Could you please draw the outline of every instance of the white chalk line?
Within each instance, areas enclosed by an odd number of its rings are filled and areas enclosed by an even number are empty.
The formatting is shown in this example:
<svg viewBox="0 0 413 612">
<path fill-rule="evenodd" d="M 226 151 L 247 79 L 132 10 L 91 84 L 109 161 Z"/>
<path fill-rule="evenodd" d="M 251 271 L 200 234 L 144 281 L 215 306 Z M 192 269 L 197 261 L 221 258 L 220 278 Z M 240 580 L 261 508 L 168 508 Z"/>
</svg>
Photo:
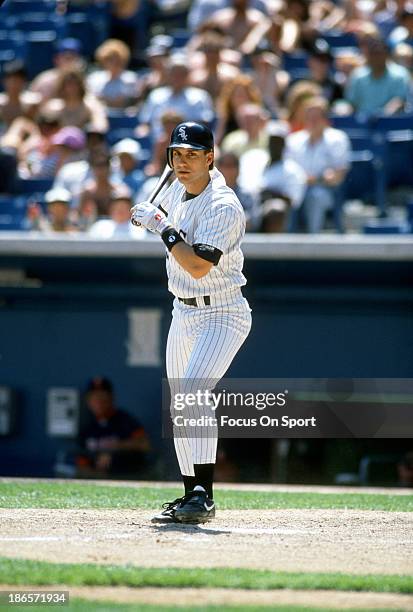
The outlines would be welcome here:
<svg viewBox="0 0 413 612">
<path fill-rule="evenodd" d="M 200 526 L 200 531 L 195 534 L 189 534 L 185 531 L 185 527 L 191 527 L 192 529 L 197 526 L 190 525 L 186 526 L 182 525 L 183 532 L 174 532 L 174 537 L 178 537 L 181 535 L 183 539 L 196 538 L 201 535 L 234 533 L 244 535 L 300 535 L 314 533 L 307 530 L 299 529 L 277 528 L 242 528 L 236 527 L 230 528 L 226 527 L 222 529 L 218 527 L 214 527 Z M 59 536 L 58 535 L 30 536 L 0 536 L 0 542 L 50 542 L 75 541 L 84 542 L 102 540 L 131 539 L 138 538 L 139 533 L 130 533 L 106 534 L 97 534 L 91 536 L 76 534 L 71 534 Z M 180 524 L 170 524 L 178 526 Z M 167 528 L 164 533 L 168 533 Z"/>
</svg>

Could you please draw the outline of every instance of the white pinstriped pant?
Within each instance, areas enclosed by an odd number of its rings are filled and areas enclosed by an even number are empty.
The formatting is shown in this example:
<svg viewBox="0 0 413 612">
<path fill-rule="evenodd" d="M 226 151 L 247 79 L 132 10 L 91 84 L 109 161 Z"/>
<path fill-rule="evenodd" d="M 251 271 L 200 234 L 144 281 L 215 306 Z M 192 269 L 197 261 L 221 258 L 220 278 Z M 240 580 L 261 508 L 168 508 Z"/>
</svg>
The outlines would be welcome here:
<svg viewBox="0 0 413 612">
<path fill-rule="evenodd" d="M 229 302 L 219 306 L 208 306 L 199 308 L 185 305 L 175 299 L 171 326 L 169 332 L 166 351 L 166 369 L 172 396 L 176 393 L 195 393 L 199 387 L 199 381 L 202 380 L 203 389 L 212 390 L 215 385 L 225 374 L 238 351 L 248 335 L 251 328 L 251 312 L 247 300 L 239 293 L 229 298 Z M 217 427 L 209 426 L 207 434 L 204 427 L 199 430 L 203 434 L 198 437 L 196 428 L 190 428 L 190 437 L 185 437 L 185 429 L 181 430 L 179 437 L 175 437 L 174 441 L 181 474 L 187 476 L 194 476 L 194 464 L 215 463 L 218 437 Z M 189 411 L 185 410 L 186 416 L 197 418 L 205 414 L 205 408 L 201 406 L 192 406 Z"/>
</svg>

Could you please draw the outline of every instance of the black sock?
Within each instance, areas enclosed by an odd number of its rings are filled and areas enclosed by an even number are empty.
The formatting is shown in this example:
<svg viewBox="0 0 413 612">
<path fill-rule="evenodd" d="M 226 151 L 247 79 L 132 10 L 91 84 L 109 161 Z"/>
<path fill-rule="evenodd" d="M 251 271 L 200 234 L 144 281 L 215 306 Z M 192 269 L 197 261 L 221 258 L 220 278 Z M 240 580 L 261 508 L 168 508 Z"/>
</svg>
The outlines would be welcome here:
<svg viewBox="0 0 413 612">
<path fill-rule="evenodd" d="M 211 463 L 211 464 L 194 464 L 195 478 L 195 485 L 201 485 L 206 491 L 209 498 L 213 500 L 213 484 L 214 470 L 215 464 Z"/>
<path fill-rule="evenodd" d="M 184 483 L 185 493 L 186 494 L 192 491 L 196 484 L 194 476 L 190 476 L 182 475 L 183 483 Z"/>
</svg>

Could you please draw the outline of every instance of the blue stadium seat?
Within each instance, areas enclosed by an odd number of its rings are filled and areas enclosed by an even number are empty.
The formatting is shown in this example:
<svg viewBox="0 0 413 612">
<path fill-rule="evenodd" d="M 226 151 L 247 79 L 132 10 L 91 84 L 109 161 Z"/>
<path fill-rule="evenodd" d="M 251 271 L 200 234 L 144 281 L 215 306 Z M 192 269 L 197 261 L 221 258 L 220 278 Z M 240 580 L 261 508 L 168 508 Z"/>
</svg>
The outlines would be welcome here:
<svg viewBox="0 0 413 612">
<path fill-rule="evenodd" d="M 401 113 L 401 114 L 390 116 L 382 116 L 374 118 L 371 122 L 371 126 L 375 131 L 386 132 L 393 130 L 413 130 L 413 114 L 407 114 Z"/>
<path fill-rule="evenodd" d="M 28 33 L 35 32 L 51 31 L 56 31 L 58 23 L 54 16 L 44 13 L 27 13 L 20 16 L 9 21 L 9 28 L 12 24 L 12 28 L 16 31 Z"/>
<path fill-rule="evenodd" d="M 173 48 L 181 48 L 185 47 L 188 43 L 191 37 L 191 32 L 186 29 L 176 29 L 169 32 L 173 39 Z"/>
<path fill-rule="evenodd" d="M 330 31 L 330 32 L 322 35 L 322 37 L 329 45 L 333 50 L 338 47 L 339 48 L 358 47 L 358 41 L 356 35 L 351 32 Z"/>
<path fill-rule="evenodd" d="M 386 133 L 385 151 L 385 169 L 387 177 L 387 187 L 413 186 L 413 130 L 397 130 L 395 131 L 390 131 Z"/>
<path fill-rule="evenodd" d="M 77 12 L 75 13 L 69 13 L 65 19 L 65 30 L 64 35 L 67 37 L 72 37 L 80 40 L 82 44 L 83 54 L 91 59 L 97 46 L 95 31 L 92 20 L 89 20 L 88 15 L 84 13 Z"/>
<path fill-rule="evenodd" d="M 49 179 L 37 179 L 34 178 L 30 179 L 22 179 L 18 180 L 17 184 L 16 189 L 19 194 L 43 194 L 52 188 L 54 180 L 53 178 Z"/>
<path fill-rule="evenodd" d="M 363 234 L 405 234 L 409 233 L 410 229 L 409 224 L 403 221 L 396 221 L 393 219 L 377 219 L 369 222 L 364 225 L 363 230 Z"/>
<path fill-rule="evenodd" d="M 290 78 L 290 86 L 296 82 L 302 80 L 309 80 L 310 74 L 308 68 L 293 68 L 288 71 Z"/>
<path fill-rule="evenodd" d="M 344 199 L 359 199 L 363 200 L 374 201 L 376 178 L 376 174 L 374 164 L 374 156 L 371 150 L 366 149 L 351 152 L 351 167 L 345 179 L 343 189 L 344 195 Z"/>
<path fill-rule="evenodd" d="M 284 52 L 282 59 L 282 65 L 284 69 L 288 72 L 292 70 L 299 69 L 306 69 L 307 67 L 308 54 L 304 52 L 296 52 L 289 54 Z"/>
<path fill-rule="evenodd" d="M 26 215 L 27 203 L 25 198 L 16 198 L 8 196 L 0 196 L 0 230 L 19 230 L 23 229 L 23 223 Z"/>
<path fill-rule="evenodd" d="M 413 198 L 412 198 L 408 200 L 406 205 L 407 219 L 413 229 Z"/>
<path fill-rule="evenodd" d="M 126 138 L 136 139 L 134 133 L 134 128 L 120 128 L 118 129 L 110 130 L 106 135 L 106 140 L 109 146 L 113 146 L 116 143 Z"/>
<path fill-rule="evenodd" d="M 109 128 L 110 132 L 117 130 L 123 129 L 128 130 L 132 130 L 137 127 L 138 123 L 138 119 L 136 115 L 129 115 L 121 111 L 108 110 L 108 114 Z"/>
<path fill-rule="evenodd" d="M 55 52 L 56 34 L 54 31 L 46 31 L 42 32 L 33 32 L 28 34 L 26 40 L 26 57 L 31 59 L 27 63 L 27 69 L 29 74 L 29 78 L 32 79 L 38 74 L 43 71 L 53 67 L 53 56 Z"/>
<path fill-rule="evenodd" d="M 56 8 L 56 0 L 7 0 L 2 7 L 2 11 L 7 10 L 9 14 L 19 14 L 17 15 L 28 13 L 49 13 L 53 12 Z"/>
<path fill-rule="evenodd" d="M 337 129 L 341 129 L 346 131 L 350 129 L 368 129 L 368 124 L 367 120 L 355 114 L 347 115 L 337 115 L 331 114 L 329 117 L 332 127 Z"/>
</svg>

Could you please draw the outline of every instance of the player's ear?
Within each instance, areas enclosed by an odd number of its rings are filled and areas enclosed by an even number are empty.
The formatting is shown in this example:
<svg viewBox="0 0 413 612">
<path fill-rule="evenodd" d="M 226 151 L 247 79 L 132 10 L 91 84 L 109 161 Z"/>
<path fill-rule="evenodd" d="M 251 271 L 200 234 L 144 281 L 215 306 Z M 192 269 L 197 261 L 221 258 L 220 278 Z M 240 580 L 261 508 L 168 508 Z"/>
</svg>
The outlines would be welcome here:
<svg viewBox="0 0 413 612">
<path fill-rule="evenodd" d="M 214 166 L 214 152 L 212 151 L 208 151 L 206 154 L 207 159 L 209 166 L 209 170 L 212 170 Z"/>
</svg>

